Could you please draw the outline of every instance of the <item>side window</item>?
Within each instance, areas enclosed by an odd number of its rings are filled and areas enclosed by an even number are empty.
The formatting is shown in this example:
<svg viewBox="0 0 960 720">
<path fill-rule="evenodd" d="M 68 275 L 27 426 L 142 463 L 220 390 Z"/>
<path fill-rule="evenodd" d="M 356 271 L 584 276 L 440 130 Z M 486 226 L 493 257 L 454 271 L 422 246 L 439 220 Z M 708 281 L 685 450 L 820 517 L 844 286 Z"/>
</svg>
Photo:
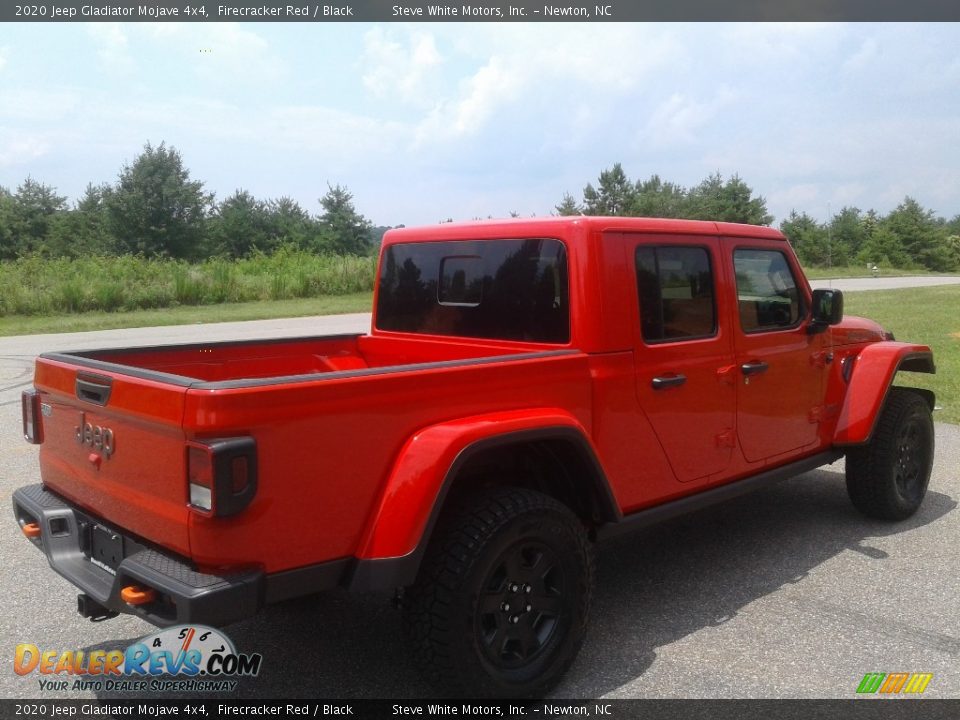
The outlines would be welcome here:
<svg viewBox="0 0 960 720">
<path fill-rule="evenodd" d="M 777 250 L 737 249 L 734 253 L 734 264 L 737 288 L 740 323 L 744 332 L 752 332 L 788 328 L 796 325 L 800 322 L 803 312 L 801 297 L 794 277 L 784 254 Z"/>
<path fill-rule="evenodd" d="M 702 338 L 716 335 L 716 308 L 713 279 L 709 253 L 705 247 L 641 246 L 636 250 L 636 267 L 639 297 L 642 336 L 645 342 L 657 342 Z"/>
</svg>

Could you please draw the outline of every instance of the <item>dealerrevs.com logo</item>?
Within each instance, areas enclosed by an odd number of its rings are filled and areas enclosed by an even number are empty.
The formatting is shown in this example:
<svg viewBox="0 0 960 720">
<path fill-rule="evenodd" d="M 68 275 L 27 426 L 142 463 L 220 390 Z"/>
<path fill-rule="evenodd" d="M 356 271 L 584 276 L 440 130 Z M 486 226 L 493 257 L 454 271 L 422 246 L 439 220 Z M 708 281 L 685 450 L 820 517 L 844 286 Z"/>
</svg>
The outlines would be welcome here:
<svg viewBox="0 0 960 720">
<path fill-rule="evenodd" d="M 866 673 L 856 690 L 857 694 L 877 694 L 890 696 L 899 694 L 918 695 L 923 693 L 933 678 L 933 673 L 917 673 L 898 672 L 894 673 Z"/>
<path fill-rule="evenodd" d="M 169 628 L 144 638 L 122 650 L 66 651 L 41 649 L 35 644 L 25 643 L 15 646 L 14 671 L 20 676 L 39 675 L 38 682 L 41 691 L 85 690 L 89 691 L 170 692 L 202 691 L 215 692 L 231 692 L 236 689 L 239 677 L 254 677 L 259 673 L 263 655 L 238 653 L 232 641 L 221 631 L 203 625 L 186 625 Z"/>
</svg>

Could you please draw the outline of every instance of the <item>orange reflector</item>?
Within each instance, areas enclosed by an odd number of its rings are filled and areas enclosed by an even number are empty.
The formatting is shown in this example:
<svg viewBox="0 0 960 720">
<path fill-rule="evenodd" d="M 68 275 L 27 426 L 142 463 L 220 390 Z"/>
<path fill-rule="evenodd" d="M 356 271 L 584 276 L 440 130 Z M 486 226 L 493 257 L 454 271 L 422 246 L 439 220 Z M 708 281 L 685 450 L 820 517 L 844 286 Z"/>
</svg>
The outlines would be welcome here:
<svg viewBox="0 0 960 720">
<path fill-rule="evenodd" d="M 143 605 L 153 602 L 156 598 L 156 591 L 149 588 L 145 588 L 138 586 L 133 585 L 124 587 L 121 591 L 121 599 L 128 604 L 133 605 Z"/>
<path fill-rule="evenodd" d="M 23 534 L 28 538 L 39 538 L 41 535 L 41 529 L 38 523 L 33 522 L 24 524 L 21 528 Z"/>
</svg>

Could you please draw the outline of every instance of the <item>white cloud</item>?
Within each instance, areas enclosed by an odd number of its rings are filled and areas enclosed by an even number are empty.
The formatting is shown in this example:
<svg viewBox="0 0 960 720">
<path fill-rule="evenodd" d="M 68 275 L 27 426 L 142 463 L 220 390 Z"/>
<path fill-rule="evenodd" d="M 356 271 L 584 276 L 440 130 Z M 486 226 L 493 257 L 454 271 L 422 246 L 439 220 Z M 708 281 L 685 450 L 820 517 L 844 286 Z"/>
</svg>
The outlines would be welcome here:
<svg viewBox="0 0 960 720">
<path fill-rule="evenodd" d="M 123 25 L 119 23 L 105 22 L 103 23 L 91 23 L 85 25 L 88 34 L 93 38 L 97 45 L 97 55 L 105 71 L 112 73 L 122 75 L 131 73 L 135 68 L 135 62 L 130 53 L 128 38 Z"/>
<path fill-rule="evenodd" d="M 11 138 L 13 134 L 6 128 L 0 128 L 0 167 L 9 167 L 26 164 L 48 153 L 51 147 L 49 142 L 39 136 Z"/>
<path fill-rule="evenodd" d="M 471 134 L 481 128 L 500 106 L 507 104 L 517 99 L 524 84 L 522 69 L 497 56 L 490 58 L 489 62 L 464 83 L 465 91 L 459 101 L 455 105 L 451 127 L 455 135 Z"/>
<path fill-rule="evenodd" d="M 437 48 L 433 35 L 408 28 L 402 30 L 391 28 L 376 27 L 364 35 L 364 50 L 361 62 L 363 69 L 362 82 L 377 98 L 398 99 L 403 102 L 421 106 L 433 104 L 432 93 L 436 91 L 435 72 L 444 61 Z"/>
<path fill-rule="evenodd" d="M 642 134 L 642 143 L 652 142 L 659 146 L 682 145 L 695 143 L 701 129 L 712 123 L 720 112 L 735 101 L 736 95 L 729 88 L 721 87 L 710 100 L 701 101 L 680 93 L 674 93 L 654 110 Z"/>
<path fill-rule="evenodd" d="M 574 88 L 605 91 L 618 94 L 630 91 L 659 70 L 683 64 L 686 58 L 672 30 L 629 24 L 611 24 L 599 26 L 537 24 L 524 26 L 513 34 L 505 33 L 496 25 L 490 31 L 497 31 L 498 42 L 491 42 L 497 53 L 509 58 L 528 84 L 534 85 L 541 79 L 555 88 L 569 90 Z"/>
<path fill-rule="evenodd" d="M 846 75 L 855 75 L 876 65 L 878 59 L 880 55 L 880 44 L 873 38 L 867 38 L 860 46 L 856 52 L 845 60 L 842 66 L 841 72 Z"/>
<path fill-rule="evenodd" d="M 284 80 L 284 66 L 272 49 L 268 41 L 240 23 L 144 23 L 142 27 L 137 26 L 135 30 L 169 53 L 174 53 L 191 60 L 191 65 L 199 78 L 219 86 L 232 87 L 239 85 L 265 85 L 272 86 Z"/>
<path fill-rule="evenodd" d="M 815 59 L 829 49 L 838 46 L 847 30 L 843 25 L 831 23 L 802 22 L 800 23 L 737 23 L 725 25 L 725 32 L 721 32 L 720 47 L 756 61 L 769 62 L 780 62 Z"/>
<path fill-rule="evenodd" d="M 265 115 L 252 118 L 256 133 L 262 135 L 264 144 L 317 153 L 321 162 L 333 159 L 347 163 L 352 158 L 358 162 L 376 158 L 378 153 L 391 151 L 396 145 L 403 126 L 398 123 L 380 121 L 369 117 L 322 106 L 287 106 L 271 110 Z"/>
<path fill-rule="evenodd" d="M 498 25 L 494 28 L 472 28 L 455 43 L 455 51 L 473 61 L 467 74 L 462 75 L 455 92 L 449 92 L 437 101 L 417 128 L 415 143 L 419 146 L 439 140 L 455 140 L 475 135 L 494 125 L 502 126 L 506 136 L 529 134 L 547 136 L 568 127 L 581 136 L 588 135 L 591 129 L 583 124 L 590 119 L 603 120 L 605 107 L 637 92 L 642 83 L 656 79 L 662 69 L 686 62 L 684 55 L 669 32 L 632 25 L 595 28 L 530 25 L 515 27 Z M 594 112 L 582 112 L 585 104 L 593 104 Z"/>
<path fill-rule="evenodd" d="M 519 96 L 523 83 L 520 74 L 509 67 L 502 57 L 492 56 L 487 63 L 472 75 L 461 82 L 461 90 L 455 98 L 439 101 L 422 120 L 416 130 L 414 138 L 416 146 L 430 145 L 442 141 L 473 135 L 481 129 L 499 108 L 512 102 Z"/>
<path fill-rule="evenodd" d="M 208 48 L 210 52 L 202 56 L 200 65 L 201 73 L 214 80 L 221 81 L 226 74 L 240 75 L 247 84 L 276 82 L 282 74 L 282 66 L 278 59 L 273 56 L 268 42 L 257 34 L 236 23 L 216 23 L 211 25 L 199 24 L 204 36 L 197 40 L 197 55 L 200 48 Z"/>
<path fill-rule="evenodd" d="M 44 88 L 40 89 L 15 87 L 3 92 L 3 101 L 0 105 L 0 119 L 17 120 L 35 124 L 45 124 L 69 120 L 76 111 L 81 102 L 81 94 L 75 91 L 56 88 Z"/>
<path fill-rule="evenodd" d="M 8 57 L 9 51 L 7 47 L 0 47 L 0 72 L 3 71 L 8 61 Z"/>
<path fill-rule="evenodd" d="M 165 141 L 183 150 L 184 141 L 208 147 L 255 147 L 260 157 L 274 153 L 279 157 L 310 156 L 321 166 L 327 163 L 347 164 L 351 161 L 362 163 L 399 145 L 400 125 L 329 107 L 305 105 L 287 105 L 275 107 L 241 107 L 231 103 L 199 97 L 180 97 L 133 104 L 113 103 L 104 98 L 87 106 L 85 111 L 76 117 L 77 131 L 95 137 L 100 127 L 117 127 L 118 132 L 100 140 L 114 148 L 126 148 L 125 155 L 137 153 L 145 140 L 157 143 Z"/>
</svg>

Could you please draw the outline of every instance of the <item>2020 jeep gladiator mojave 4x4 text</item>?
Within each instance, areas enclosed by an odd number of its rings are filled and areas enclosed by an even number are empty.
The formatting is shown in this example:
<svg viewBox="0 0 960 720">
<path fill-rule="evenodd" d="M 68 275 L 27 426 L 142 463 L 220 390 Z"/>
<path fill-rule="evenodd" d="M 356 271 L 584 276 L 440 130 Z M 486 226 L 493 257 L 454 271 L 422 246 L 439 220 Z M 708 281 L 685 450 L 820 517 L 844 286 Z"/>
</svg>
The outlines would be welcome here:
<svg viewBox="0 0 960 720">
<path fill-rule="evenodd" d="M 582 643 L 591 599 L 594 541 L 609 533 L 658 521 L 846 457 L 847 487 L 854 506 L 870 517 L 899 521 L 917 511 L 926 490 L 933 460 L 932 393 L 891 385 L 897 371 L 934 372 L 930 348 L 896 341 L 873 321 L 843 316 L 841 292 L 811 289 L 787 241 L 774 229 L 724 223 L 625 218 L 582 217 L 458 224 L 389 231 L 382 248 L 369 334 L 48 354 L 36 360 L 35 387 L 22 395 L 25 438 L 38 444 L 42 483 L 17 489 L 12 502 L 22 532 L 44 551 L 52 567 L 78 587 L 80 612 L 95 619 L 129 612 L 159 625 L 192 622 L 222 625 L 251 616 L 267 603 L 339 586 L 358 591 L 400 589 L 408 641 L 426 676 L 450 693 L 472 696 L 534 696 L 547 692 L 568 668 Z"/>
</svg>

